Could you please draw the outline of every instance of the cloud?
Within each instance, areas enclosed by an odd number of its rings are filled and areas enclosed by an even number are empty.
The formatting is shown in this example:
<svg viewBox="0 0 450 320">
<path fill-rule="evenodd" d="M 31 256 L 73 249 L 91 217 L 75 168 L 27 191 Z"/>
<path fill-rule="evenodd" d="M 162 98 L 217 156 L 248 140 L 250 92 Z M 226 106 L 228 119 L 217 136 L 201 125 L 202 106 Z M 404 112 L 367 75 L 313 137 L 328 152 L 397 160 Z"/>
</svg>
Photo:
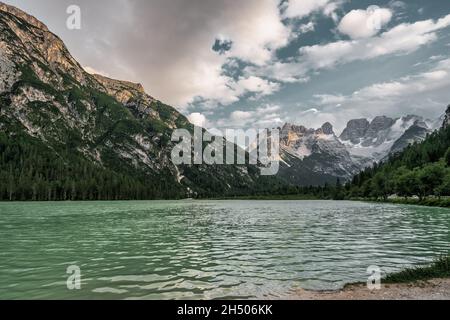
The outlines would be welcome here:
<svg viewBox="0 0 450 320">
<path fill-rule="evenodd" d="M 305 24 L 300 25 L 299 30 L 300 34 L 304 34 L 306 33 L 315 31 L 315 23 L 311 21 Z"/>
<path fill-rule="evenodd" d="M 314 98 L 318 99 L 319 103 L 323 105 L 324 104 L 328 105 L 331 104 L 337 105 L 340 104 L 345 101 L 345 97 L 343 95 L 339 95 L 321 94 L 316 94 L 318 95 L 314 95 Z"/>
<path fill-rule="evenodd" d="M 232 112 L 229 118 L 230 121 L 227 126 L 235 127 L 239 127 L 247 125 L 250 121 L 252 119 L 253 113 L 248 111 L 243 111 L 240 110 Z M 227 123 L 222 121 L 221 124 L 222 126 L 226 124 Z"/>
<path fill-rule="evenodd" d="M 328 0 L 289 0 L 287 3 L 286 8 L 284 13 L 285 17 L 290 18 L 302 18 L 307 16 L 314 12 L 322 10 L 332 1 Z"/>
<path fill-rule="evenodd" d="M 284 83 L 303 83 L 308 82 L 311 78 L 306 74 L 310 71 L 310 67 L 307 64 L 299 62 L 287 62 L 273 61 L 273 62 L 263 67 L 258 67 L 252 66 L 244 68 L 244 74 L 248 75 L 253 74 L 270 79 L 272 79 Z"/>
<path fill-rule="evenodd" d="M 120 0 L 96 1 L 78 0 L 77 4 L 82 9 L 83 28 L 76 32 L 69 32 L 65 25 L 65 10 L 72 0 L 42 0 L 38 2 L 29 0 L 11 0 L 6 2 L 15 4 L 34 14 L 48 24 L 51 29 L 62 37 L 81 64 L 92 67 L 96 70 L 106 70 L 111 77 L 142 83 L 149 94 L 176 107 L 185 108 L 194 101 L 203 101 L 210 106 L 226 105 L 238 101 L 240 97 L 229 90 L 229 86 L 236 87 L 235 79 L 224 75 L 224 66 L 231 60 L 235 59 L 261 66 L 272 60 L 276 50 L 287 45 L 292 37 L 291 28 L 283 23 L 279 5 L 281 0 L 250 0 L 242 1 L 216 0 L 212 1 L 196 0 L 162 0 L 142 1 Z M 217 40 L 228 40 L 218 43 L 219 51 L 212 50 Z M 61 15 L 53 14 L 60 11 Z"/>
<path fill-rule="evenodd" d="M 259 93 L 262 95 L 270 95 L 279 90 L 281 86 L 277 83 L 268 81 L 255 76 L 251 76 L 247 78 L 241 78 L 236 84 L 236 92 L 241 95 L 247 92 L 255 93 Z"/>
<path fill-rule="evenodd" d="M 386 55 L 399 53 L 401 54 L 410 53 L 427 44 L 437 40 L 437 36 L 436 31 L 450 26 L 450 14 L 436 21 L 430 20 L 421 21 L 410 24 L 407 23 L 401 24 L 385 32 L 378 36 L 366 39 L 333 42 L 328 44 L 303 47 L 300 49 L 301 59 L 316 69 L 333 67 L 338 64 L 347 63 L 358 60 L 367 60 Z"/>
<path fill-rule="evenodd" d="M 341 129 L 349 119 L 363 116 L 370 118 L 379 115 L 386 115 L 395 117 L 399 116 L 399 111 L 408 109 L 408 113 L 420 115 L 426 118 L 434 115 L 443 113 L 445 106 L 449 104 L 450 98 L 447 91 L 450 86 L 450 59 L 445 59 L 436 62 L 434 66 L 428 70 L 423 72 L 407 76 L 391 81 L 376 83 L 358 90 L 349 95 L 315 95 L 315 103 L 321 106 L 320 113 L 327 114 L 334 114 L 336 118 L 336 126 Z M 341 105 L 341 112 L 336 112 L 336 104 Z M 323 119 L 323 115 L 313 115 L 319 119 Z M 311 121 L 317 121 L 316 118 Z"/>
<path fill-rule="evenodd" d="M 187 117 L 190 122 L 196 126 L 201 127 L 206 127 L 207 123 L 207 118 L 201 113 L 192 113 Z"/>
<path fill-rule="evenodd" d="M 343 17 L 338 26 L 338 30 L 343 34 L 347 35 L 353 39 L 369 38 L 375 35 L 388 23 L 389 23 L 393 15 L 392 11 L 390 9 L 382 8 L 376 6 L 372 6 L 365 10 L 353 10 Z"/>
<path fill-rule="evenodd" d="M 284 123 L 284 114 L 281 113 L 282 109 L 280 105 L 268 104 L 257 108 L 253 110 L 246 111 L 238 110 L 231 113 L 228 118 L 219 119 L 215 124 L 221 128 L 272 128 L 280 126 Z"/>
<path fill-rule="evenodd" d="M 270 95 L 278 91 L 281 87 L 279 83 L 266 80 L 255 76 L 241 77 L 237 80 L 224 76 L 218 76 L 220 77 L 209 79 L 214 82 L 204 85 L 216 89 L 211 91 L 208 95 L 204 94 L 198 97 L 191 103 L 197 106 L 201 105 L 203 109 L 213 109 L 218 107 L 219 105 L 226 106 L 239 101 L 241 97 L 248 94 L 252 100 L 258 99 L 264 96 Z"/>
<path fill-rule="evenodd" d="M 248 67 L 245 71 L 249 74 L 256 74 L 262 77 L 288 83 L 306 81 L 310 79 L 312 73 L 318 70 L 334 68 L 334 67 L 356 61 L 363 61 L 372 59 L 383 56 L 395 54 L 408 54 L 426 45 L 436 41 L 438 38 L 437 31 L 441 30 L 450 26 L 450 14 L 437 20 L 426 20 L 413 23 L 404 23 L 396 26 L 380 35 L 368 38 L 349 40 L 342 40 L 325 44 L 300 47 L 299 51 L 299 55 L 295 60 L 287 62 L 272 61 L 272 63 L 260 68 L 256 67 Z"/>
<path fill-rule="evenodd" d="M 389 2 L 389 6 L 396 9 L 405 9 L 407 6 L 405 2 L 401 1 L 396 1 L 394 0 Z"/>
</svg>

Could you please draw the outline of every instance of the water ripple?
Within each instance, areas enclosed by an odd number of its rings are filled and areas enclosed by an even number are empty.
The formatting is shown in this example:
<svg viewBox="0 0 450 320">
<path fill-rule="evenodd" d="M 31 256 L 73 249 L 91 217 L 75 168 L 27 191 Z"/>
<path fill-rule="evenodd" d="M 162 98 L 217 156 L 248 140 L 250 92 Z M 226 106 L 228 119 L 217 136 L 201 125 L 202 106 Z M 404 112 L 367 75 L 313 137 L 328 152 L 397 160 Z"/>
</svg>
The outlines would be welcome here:
<svg viewBox="0 0 450 320">
<path fill-rule="evenodd" d="M 445 209 L 349 202 L 283 201 L 200 201 L 140 202 L 46 203 L 0 203 L 0 299 L 190 299 L 277 298 L 286 296 L 296 288 L 317 289 L 335 289 L 354 281 L 365 281 L 367 266 L 377 265 L 385 272 L 397 271 L 405 267 L 427 263 L 440 254 L 448 254 L 450 250 L 450 210 Z M 66 288 L 66 268 L 71 265 L 79 265 L 82 276 L 82 289 L 71 291 Z"/>
</svg>

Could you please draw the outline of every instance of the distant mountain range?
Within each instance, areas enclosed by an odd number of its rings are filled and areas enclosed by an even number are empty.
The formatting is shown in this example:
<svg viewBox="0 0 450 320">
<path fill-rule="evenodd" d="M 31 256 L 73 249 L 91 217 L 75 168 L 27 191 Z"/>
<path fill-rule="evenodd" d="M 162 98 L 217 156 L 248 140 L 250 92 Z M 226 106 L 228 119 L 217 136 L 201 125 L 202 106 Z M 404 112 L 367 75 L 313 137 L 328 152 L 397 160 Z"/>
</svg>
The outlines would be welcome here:
<svg viewBox="0 0 450 320">
<path fill-rule="evenodd" d="M 357 173 L 376 162 L 385 160 L 392 154 L 400 152 L 413 143 L 423 141 L 427 135 L 440 127 L 443 121 L 443 117 L 434 121 L 426 120 L 421 117 L 413 115 L 409 115 L 404 117 L 395 119 L 384 116 L 379 116 L 370 121 L 366 119 L 358 119 L 350 120 L 340 136 L 335 135 L 332 124 L 326 122 L 320 129 L 312 129 L 287 123 L 281 129 L 281 155 L 282 163 L 279 175 L 284 180 L 297 185 L 318 185 L 326 183 L 335 183 L 337 179 L 348 180 Z"/>
</svg>

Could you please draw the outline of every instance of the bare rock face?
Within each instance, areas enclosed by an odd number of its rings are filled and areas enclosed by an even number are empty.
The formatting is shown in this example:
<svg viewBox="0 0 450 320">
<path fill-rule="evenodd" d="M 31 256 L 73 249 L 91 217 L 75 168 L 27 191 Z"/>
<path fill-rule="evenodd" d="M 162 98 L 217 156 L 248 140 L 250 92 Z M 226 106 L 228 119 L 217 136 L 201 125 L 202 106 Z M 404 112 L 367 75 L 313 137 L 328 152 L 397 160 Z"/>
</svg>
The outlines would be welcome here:
<svg viewBox="0 0 450 320">
<path fill-rule="evenodd" d="M 106 77 L 101 75 L 95 74 L 94 77 L 104 88 L 108 94 L 114 97 L 114 98 L 125 106 L 137 112 L 141 117 L 145 117 L 149 116 L 156 119 L 160 119 L 158 112 L 152 108 L 152 103 L 156 102 L 156 100 L 145 92 L 144 87 L 140 84 L 112 79 Z"/>
<path fill-rule="evenodd" d="M 43 30 L 48 30 L 47 26 L 40 21 L 34 17 L 30 15 L 15 7 L 6 5 L 2 2 L 0 2 L 0 11 L 2 11 L 6 13 L 9 13 L 15 16 L 20 18 L 25 21 L 29 24 Z"/>
<path fill-rule="evenodd" d="M 8 47 L 9 52 L 6 53 L 10 60 L 19 65 L 24 63 L 24 60 L 29 60 L 33 72 L 41 76 L 40 80 L 50 85 L 62 88 L 64 84 L 64 76 L 69 75 L 78 81 L 82 86 L 88 84 L 88 77 L 86 72 L 72 56 L 67 49 L 61 39 L 47 29 L 45 25 L 34 17 L 12 6 L 0 2 L 0 12 L 1 16 L 0 23 L 0 46 Z M 19 55 L 18 52 L 26 52 L 26 55 Z M 50 70 L 48 70 L 43 66 L 48 66 Z M 34 59 L 28 59 L 31 55 Z"/>
<path fill-rule="evenodd" d="M 363 146 L 380 145 L 385 142 L 386 138 L 386 132 L 395 124 L 396 120 L 385 116 L 378 116 L 373 119 L 368 128 L 365 137 L 366 140 L 363 142 Z"/>
<path fill-rule="evenodd" d="M 20 73 L 16 68 L 14 64 L 8 57 L 7 50 L 4 44 L 0 43 L 0 93 L 10 90 L 13 84 L 19 79 Z"/>
<path fill-rule="evenodd" d="M 353 143 L 354 144 L 359 144 L 364 137 L 368 129 L 370 124 L 368 120 L 366 119 L 355 119 L 348 122 L 347 126 L 339 138 L 343 141 L 349 141 Z"/>
</svg>

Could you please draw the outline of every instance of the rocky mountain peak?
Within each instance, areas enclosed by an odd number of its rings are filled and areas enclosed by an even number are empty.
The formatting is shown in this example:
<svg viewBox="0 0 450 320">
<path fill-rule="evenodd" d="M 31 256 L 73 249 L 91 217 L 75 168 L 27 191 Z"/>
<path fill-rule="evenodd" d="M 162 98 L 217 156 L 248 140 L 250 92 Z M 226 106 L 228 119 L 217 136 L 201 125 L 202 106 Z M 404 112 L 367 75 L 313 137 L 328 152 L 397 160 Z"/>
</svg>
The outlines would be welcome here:
<svg viewBox="0 0 450 320">
<path fill-rule="evenodd" d="M 48 31 L 48 30 L 47 26 L 33 16 L 32 16 L 17 8 L 13 6 L 9 5 L 6 4 L 0 1 L 0 11 L 6 12 L 11 14 L 25 21 L 29 24 L 35 27 L 43 30 Z"/>
<path fill-rule="evenodd" d="M 334 135 L 333 126 L 331 123 L 327 122 L 321 127 L 321 128 L 316 131 L 317 134 L 332 135 Z"/>
<path fill-rule="evenodd" d="M 69 52 L 60 38 L 48 30 L 46 26 L 34 17 L 12 6 L 0 2 L 0 48 L 4 62 L 15 65 L 28 65 L 27 71 L 21 70 L 22 73 L 34 73 L 44 83 L 60 89 L 64 88 L 64 79 L 68 76 L 72 77 L 79 83 L 83 85 L 87 84 L 89 80 L 89 76 Z"/>
<path fill-rule="evenodd" d="M 349 141 L 353 143 L 353 144 L 357 144 L 360 143 L 361 137 L 362 139 L 365 135 L 368 129 L 370 124 L 368 120 L 366 119 L 354 119 L 349 121 L 345 129 L 339 138 L 343 141 Z"/>
<path fill-rule="evenodd" d="M 290 123 L 286 123 L 283 127 L 281 131 L 285 133 L 292 132 L 299 134 L 304 134 L 306 133 L 308 129 L 306 127 L 292 124 Z"/>
</svg>

